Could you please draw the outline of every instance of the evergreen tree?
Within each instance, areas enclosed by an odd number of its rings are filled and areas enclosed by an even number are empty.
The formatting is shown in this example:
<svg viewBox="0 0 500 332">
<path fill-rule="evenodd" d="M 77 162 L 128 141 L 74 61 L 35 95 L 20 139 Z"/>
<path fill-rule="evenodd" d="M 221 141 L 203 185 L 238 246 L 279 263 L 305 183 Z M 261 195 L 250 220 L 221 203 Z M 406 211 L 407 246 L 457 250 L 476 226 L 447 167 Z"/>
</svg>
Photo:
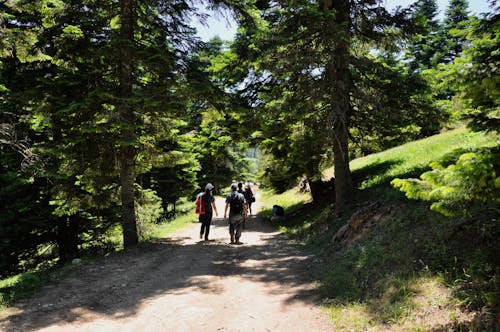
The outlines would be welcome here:
<svg viewBox="0 0 500 332">
<path fill-rule="evenodd" d="M 135 166 L 137 153 L 134 144 L 136 140 L 135 136 L 134 127 L 136 122 L 133 108 L 129 100 L 132 98 L 134 81 L 133 74 L 135 61 L 132 47 L 135 43 L 134 36 L 134 29 L 136 22 L 134 18 L 134 9 L 139 5 L 133 0 L 121 0 L 120 3 L 119 66 L 119 90 L 118 97 L 122 102 L 117 106 L 120 114 L 120 121 L 123 122 L 122 129 L 122 140 L 119 152 L 120 168 L 121 199 L 122 209 L 122 222 L 124 242 L 124 247 L 129 247 L 138 243 L 135 209 L 135 201 L 134 186 L 136 174 Z"/>
<path fill-rule="evenodd" d="M 410 63 L 410 68 L 414 71 L 431 68 L 434 65 L 433 60 L 437 53 L 442 53 L 437 42 L 439 32 L 439 22 L 436 18 L 438 11 L 438 7 L 435 0 L 417 0 L 411 8 L 412 10 L 412 20 L 417 33 L 412 37 L 407 48 L 407 57 Z"/>
<path fill-rule="evenodd" d="M 183 147 L 179 136 L 186 136 L 186 122 L 188 101 L 194 99 L 190 73 L 190 55 L 198 44 L 193 29 L 185 23 L 194 10 L 184 0 L 166 3 L 160 1 L 122 2 L 78 1 L 56 3 L 13 1 L 2 4 L 2 29 L 0 75 L 2 110 L 13 110 L 13 117 L 0 120 L 16 122 L 16 131 L 30 136 L 32 149 L 41 161 L 35 165 L 34 174 L 18 181 L 13 172 L 1 179 L 7 189 L 0 194 L 6 200 L 13 192 L 32 191 L 33 195 L 22 204 L 36 208 L 39 214 L 26 214 L 26 218 L 18 217 L 23 226 L 16 227 L 15 239 L 24 234 L 38 234 L 39 241 L 31 241 L 35 250 L 39 244 L 57 243 L 61 260 L 74 257 L 84 241 L 91 242 L 100 237 L 100 233 L 116 223 L 120 214 L 117 208 L 121 206 L 126 247 L 137 242 L 136 205 L 155 200 L 141 198 L 148 189 L 135 184 L 137 175 L 154 176 L 154 169 L 174 170 L 189 165 L 185 176 L 176 177 L 190 184 L 187 188 L 191 190 L 197 165 L 192 152 Z M 0 227 L 9 233 L 13 228 L 11 224 L 16 216 L 15 205 L 2 205 L 2 214 L 10 216 Z M 6 145 L 2 146 L 2 158 L 11 171 L 18 161 Z M 20 252 L 10 264 L 25 256 Z M 153 180 L 146 185 L 154 187 Z M 119 199 L 121 191 L 125 202 Z M 29 199 L 38 204 L 28 204 Z"/>
<path fill-rule="evenodd" d="M 435 162 L 431 164 L 432 170 L 422 174 L 419 179 L 394 179 L 391 184 L 406 193 L 407 197 L 432 202 L 431 208 L 448 216 L 457 216 L 470 223 L 479 222 L 482 226 L 497 222 L 498 211 L 500 204 L 500 178 L 498 174 L 498 168 L 500 157 L 498 146 L 494 146 L 468 151 L 457 151 L 444 162 Z M 454 97 L 461 100 L 462 114 L 463 119 L 467 120 L 471 129 L 479 131 L 489 131 L 497 134 L 500 127 L 499 114 L 499 97 L 498 86 L 500 82 L 499 76 L 500 61 L 498 55 L 500 44 L 500 26 L 497 14 L 491 13 L 486 15 L 481 19 L 472 21 L 472 28 L 468 36 L 468 44 L 460 57 L 455 58 L 454 63 L 446 66 L 447 79 L 444 84 L 451 86 L 458 94 Z"/>
<path fill-rule="evenodd" d="M 453 75 L 451 84 L 454 86 L 459 98 L 462 100 L 466 110 L 463 115 L 464 118 L 470 120 L 470 125 L 474 130 L 498 131 L 500 123 L 499 118 L 499 105 L 500 97 L 498 87 L 500 83 L 500 59 L 498 55 L 498 50 L 500 46 L 500 27 L 499 14 L 491 13 L 480 19 L 475 21 L 468 37 L 470 44 L 464 51 L 461 57 L 455 59 L 454 63 L 451 67 Z"/>
<path fill-rule="evenodd" d="M 264 146 L 285 168 L 293 176 L 305 174 L 314 179 L 321 179 L 320 169 L 326 158 L 333 155 L 335 174 L 335 190 L 336 212 L 340 214 L 348 201 L 352 185 L 349 167 L 349 141 L 355 124 L 368 129 L 373 133 L 379 129 L 385 138 L 396 122 L 406 117 L 421 116 L 421 125 L 426 123 L 428 107 L 422 107 L 426 98 L 414 97 L 427 88 L 424 81 L 416 80 L 422 87 L 411 91 L 410 86 L 416 79 L 399 68 L 390 67 L 383 58 L 384 50 L 389 53 L 397 50 L 394 43 L 401 33 L 400 29 L 405 20 L 405 12 L 399 12 L 392 16 L 382 7 L 371 1 L 353 3 L 346 1 L 290 1 L 261 7 L 262 23 L 257 29 L 248 29 L 247 34 L 239 36 L 233 47 L 241 56 L 255 60 L 247 74 L 247 87 L 243 92 L 251 98 L 258 98 L 254 105 L 263 110 L 261 120 L 264 129 L 262 136 Z M 393 94 L 394 88 L 389 81 L 404 86 L 401 100 L 385 97 Z M 373 56 L 375 48 L 379 50 L 379 55 Z M 402 126 L 407 126 L 410 121 L 405 121 Z M 257 91 L 252 95 L 249 90 Z"/>
<path fill-rule="evenodd" d="M 455 58 L 460 56 L 466 44 L 466 34 L 470 27 L 469 23 L 468 0 L 450 0 L 449 4 L 445 13 L 445 18 L 442 25 L 442 33 L 440 34 L 440 38 L 444 39 L 445 44 L 444 53 L 443 59 L 438 62 L 451 63 Z"/>
</svg>

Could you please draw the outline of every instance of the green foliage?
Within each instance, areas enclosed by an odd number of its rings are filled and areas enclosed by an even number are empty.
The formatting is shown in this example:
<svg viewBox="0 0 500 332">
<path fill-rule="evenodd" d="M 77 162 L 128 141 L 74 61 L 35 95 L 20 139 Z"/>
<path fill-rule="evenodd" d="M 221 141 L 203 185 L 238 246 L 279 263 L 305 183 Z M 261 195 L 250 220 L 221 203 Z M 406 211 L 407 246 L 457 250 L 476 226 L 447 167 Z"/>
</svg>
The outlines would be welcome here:
<svg viewBox="0 0 500 332">
<path fill-rule="evenodd" d="M 223 113 L 213 109 L 202 112 L 202 119 L 199 133 L 193 140 L 193 146 L 199 157 L 201 168 L 198 178 L 198 183 L 201 185 L 211 182 L 218 188 L 222 187 L 234 178 L 240 178 L 245 171 L 245 161 L 242 157 L 245 146 L 239 144 L 236 138 L 237 134 L 232 128 L 231 124 L 227 122 Z"/>
<path fill-rule="evenodd" d="M 443 50 L 443 59 L 438 62 L 450 63 L 457 57 L 461 55 L 463 50 L 466 46 L 466 31 L 470 28 L 468 8 L 468 0 L 451 0 L 445 12 L 445 18 L 442 24 L 442 32 L 440 36 L 444 45 Z"/>
<path fill-rule="evenodd" d="M 301 174 L 296 170 L 285 164 L 278 159 L 264 152 L 259 162 L 259 168 L 260 170 L 258 178 L 259 182 L 265 187 L 272 188 L 279 192 L 283 192 L 295 186 Z"/>
<path fill-rule="evenodd" d="M 438 47 L 436 39 L 437 33 L 439 29 L 439 24 L 436 18 L 438 11 L 436 0 L 417 0 L 412 7 L 412 19 L 416 32 L 410 39 L 407 54 L 411 70 L 416 71 L 433 67 L 433 59 L 437 53 L 441 51 Z"/>
<path fill-rule="evenodd" d="M 353 160 L 351 164 L 354 179 L 363 179 L 361 190 L 356 191 L 352 196 L 353 207 L 341 218 L 333 217 L 330 206 L 308 205 L 296 209 L 291 219 L 280 225 L 290 237 L 307 243 L 307 247 L 316 254 L 314 277 L 319 279 L 319 285 L 337 328 L 345 330 L 385 329 L 404 330 L 429 330 L 444 322 L 441 317 L 438 322 L 420 319 L 430 311 L 443 313 L 443 317 L 454 316 L 459 305 L 465 310 L 478 310 L 478 318 L 471 322 L 451 321 L 448 326 L 452 328 L 471 328 L 483 323 L 481 330 L 494 330 L 494 317 L 499 307 L 498 261 L 499 249 L 497 242 L 500 226 L 499 222 L 483 223 L 487 216 L 481 213 L 478 220 L 458 224 L 455 219 L 430 211 L 426 203 L 406 199 L 387 184 L 395 177 L 402 177 L 408 174 L 420 174 L 422 168 L 434 161 L 440 161 L 443 170 L 454 164 L 464 152 L 485 152 L 481 157 L 463 160 L 466 170 L 456 171 L 470 173 L 468 167 L 480 163 L 484 168 L 486 178 L 492 164 L 498 166 L 498 160 L 492 160 L 487 151 L 496 150 L 494 136 L 468 132 L 463 129 L 458 129 L 372 155 Z M 391 206 L 391 213 L 380 218 L 381 224 L 371 227 L 366 234 L 349 242 L 344 246 L 334 246 L 331 241 L 332 237 L 358 208 L 375 199 Z"/>
<path fill-rule="evenodd" d="M 392 15 L 373 2 L 363 1 L 352 5 L 351 14 L 355 19 L 347 24 L 353 29 L 345 32 L 338 16 L 333 12 L 341 10 L 333 4 L 298 1 L 269 5 L 262 11 L 260 24 L 242 31 L 233 45 L 233 51 L 240 57 L 232 63 L 242 69 L 237 72 L 243 85 L 242 94 L 258 111 L 256 119 L 259 127 L 257 139 L 269 163 L 263 163 L 261 173 L 265 181 L 283 190 L 298 177 L 305 175 L 312 181 L 320 180 L 323 169 L 339 158 L 333 158 L 334 142 L 341 137 L 333 132 L 345 124 L 345 137 L 351 139 L 350 151 L 358 155 L 378 151 L 408 141 L 436 133 L 444 116 L 433 105 L 426 82 L 416 73 L 409 74 L 402 63 L 396 58 L 397 44 L 404 31 L 405 22 L 403 13 Z M 337 86 L 339 75 L 337 63 L 349 63 L 344 79 L 338 85 L 347 89 L 348 93 L 345 119 L 338 112 L 343 95 Z M 339 60 L 339 52 L 344 46 L 350 55 Z"/>
<path fill-rule="evenodd" d="M 0 266 L 1 273 L 10 273 L 36 266 L 45 259 L 52 262 L 56 254 L 63 261 L 80 254 L 110 252 L 124 243 L 116 239 L 121 203 L 120 162 L 123 148 L 133 152 L 133 163 L 140 189 L 136 191 L 139 227 L 145 235 L 150 231 L 143 229 L 157 221 L 162 213 L 159 198 L 164 212 L 182 197 L 192 193 L 198 180 L 201 156 L 196 146 L 200 141 L 194 134 L 199 126 L 189 105 L 222 105 L 221 112 L 227 115 L 232 105 L 222 92 L 223 87 L 212 82 L 207 69 L 209 62 L 198 61 L 207 54 L 206 47 L 196 39 L 194 30 L 185 23 L 194 10 L 189 4 L 164 3 L 156 0 L 138 2 L 134 9 L 134 36 L 127 46 L 131 49 L 132 91 L 126 96 L 120 94 L 120 49 L 124 44 L 120 35 L 119 2 L 85 1 L 36 2 L 12 1 L 1 3 L 2 39 L 0 43 L 0 100 L 2 111 L 0 123 L 14 128 L 14 136 L 27 137 L 26 142 L 2 137 L 0 156 L 2 171 L 0 195 L 0 235 L 11 240 L 1 243 Z M 218 148 L 210 149 L 208 154 L 224 151 L 238 164 L 240 150 Z M 219 137 L 207 127 L 204 134 L 213 135 L 210 140 L 220 144 Z M 222 115 L 223 121 L 217 121 L 223 130 L 232 124 Z M 216 8 L 230 8 L 227 2 L 217 2 Z M 231 120 L 237 119 L 239 113 L 232 108 Z M 238 12 L 243 13 L 245 4 L 237 3 Z M 32 168 L 20 170 L 21 164 L 30 164 Z M 51 247 L 42 255 L 37 255 L 41 248 Z"/>
<path fill-rule="evenodd" d="M 391 183 L 397 188 L 406 193 L 407 197 L 432 202 L 431 209 L 449 216 L 456 215 L 470 217 L 474 207 L 478 205 L 487 205 L 489 209 L 494 209 L 498 212 L 500 200 L 500 178 L 498 166 L 500 162 L 500 149 L 495 149 L 470 152 L 460 155 L 455 163 L 446 167 L 437 162 L 430 164 L 433 170 L 420 175 L 421 180 L 413 179 L 394 179 Z"/>
<path fill-rule="evenodd" d="M 496 131 L 499 125 L 498 103 L 500 99 L 498 94 L 499 76 L 498 72 L 500 67 L 498 58 L 499 40 L 499 32 L 500 27 L 498 20 L 494 14 L 490 14 L 480 19 L 472 18 L 467 21 L 455 22 L 455 28 L 448 31 L 461 40 L 460 54 L 455 54 L 447 64 L 442 64 L 430 72 L 429 76 L 433 82 L 437 97 L 448 100 L 445 104 L 455 119 L 466 120 L 474 130 L 481 130 Z"/>
<path fill-rule="evenodd" d="M 71 270 L 71 265 L 65 265 L 64 267 L 60 267 L 56 269 L 49 269 L 22 273 L 2 280 L 0 280 L 0 312 L 3 307 L 7 307 L 25 298 L 30 296 L 40 289 L 43 286 L 58 280 Z"/>
<path fill-rule="evenodd" d="M 155 191 L 148 189 L 144 190 L 140 189 L 141 190 L 136 190 L 140 193 L 136 199 L 136 204 L 137 222 L 138 234 L 141 239 L 148 238 L 154 226 L 160 218 L 163 213 L 162 202 L 161 198 L 157 196 Z"/>
</svg>

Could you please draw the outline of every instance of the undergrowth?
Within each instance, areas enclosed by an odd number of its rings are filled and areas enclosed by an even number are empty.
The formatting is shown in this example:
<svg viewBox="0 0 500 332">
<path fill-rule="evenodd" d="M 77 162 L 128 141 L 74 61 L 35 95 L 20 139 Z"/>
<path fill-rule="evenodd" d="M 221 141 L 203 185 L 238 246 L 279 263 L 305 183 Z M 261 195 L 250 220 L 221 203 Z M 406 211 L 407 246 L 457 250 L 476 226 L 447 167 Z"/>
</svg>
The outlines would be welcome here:
<svg viewBox="0 0 500 332">
<path fill-rule="evenodd" d="M 429 162 L 444 160 L 454 151 L 494 145 L 496 141 L 485 135 L 461 129 L 402 146 L 374 155 L 354 160 L 351 164 L 356 189 L 351 198 L 350 209 L 343 218 L 334 218 L 331 206 L 310 203 L 297 207 L 288 199 L 294 211 L 279 227 L 292 238 L 306 244 L 308 249 L 315 253 L 317 264 L 313 274 L 318 280 L 325 305 L 329 308 L 337 330 L 357 330 L 384 331 L 389 330 L 420 331 L 484 331 L 499 328 L 498 322 L 500 290 L 500 247 L 497 240 L 500 234 L 499 223 L 472 223 L 462 227 L 459 221 L 431 211 L 426 203 L 408 200 L 403 194 L 388 184 L 395 177 L 414 177 L 427 170 Z M 343 246 L 334 246 L 331 240 L 333 236 L 349 219 L 354 212 L 374 201 L 393 206 L 396 211 L 384 219 L 384 224 L 373 228 L 367 236 Z M 268 198 L 277 201 L 281 197 L 277 195 Z M 296 201 L 304 201 L 297 192 Z"/>
</svg>

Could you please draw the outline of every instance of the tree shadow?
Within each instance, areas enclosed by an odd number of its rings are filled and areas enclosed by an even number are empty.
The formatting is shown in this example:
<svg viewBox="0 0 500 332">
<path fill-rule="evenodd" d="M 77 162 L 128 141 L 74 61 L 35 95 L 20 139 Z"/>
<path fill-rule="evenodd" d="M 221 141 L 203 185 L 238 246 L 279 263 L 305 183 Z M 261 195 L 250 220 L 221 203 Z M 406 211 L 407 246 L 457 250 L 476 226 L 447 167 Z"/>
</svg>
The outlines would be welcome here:
<svg viewBox="0 0 500 332">
<path fill-rule="evenodd" d="M 436 283 L 437 290 L 443 289 L 443 307 L 439 306 L 439 310 L 445 311 L 447 303 L 454 307 L 453 301 L 459 301 L 465 305 L 461 308 L 465 313 L 471 310 L 482 310 L 483 306 L 488 305 L 481 297 L 487 293 L 492 300 L 498 293 L 498 287 L 496 283 L 498 270 L 490 267 L 497 266 L 500 252 L 497 240 L 500 233 L 500 227 L 497 222 L 490 228 L 469 225 L 456 231 L 456 221 L 429 210 L 428 203 L 415 201 L 410 203 L 404 198 L 397 202 L 390 200 L 384 203 L 394 207 L 394 214 L 389 216 L 378 226 L 373 227 L 366 235 L 341 247 L 329 247 L 324 243 L 329 243 L 336 230 L 347 222 L 348 217 L 342 220 L 336 219 L 337 224 L 331 225 L 326 235 L 316 234 L 310 242 L 323 241 L 318 252 L 322 262 L 317 268 L 317 274 L 321 275 L 321 283 L 322 295 L 341 307 L 362 306 L 370 322 L 381 326 L 402 324 L 409 312 L 415 310 L 426 295 L 421 283 L 429 278 Z M 433 321 L 435 331 L 461 330 L 494 331 L 500 329 L 500 321 L 495 322 L 495 315 L 499 316 L 497 307 L 492 315 L 487 315 L 480 319 L 475 318 L 470 322 L 459 321 L 448 323 Z M 363 202 L 363 196 L 368 200 L 382 200 L 381 195 L 374 195 L 382 188 L 378 186 L 356 193 L 355 202 Z M 460 283 L 465 283 L 471 290 L 458 288 Z M 471 298 L 479 300 L 476 307 L 472 308 Z M 449 293 L 451 287 L 456 290 Z M 359 211 L 359 207 L 351 212 Z"/>
<path fill-rule="evenodd" d="M 281 287 L 267 287 L 270 294 L 280 294 L 283 288 L 290 292 L 284 303 L 298 301 L 316 303 L 319 299 L 315 290 L 310 287 L 312 257 L 305 254 L 260 217 L 253 217 L 247 226 L 244 235 L 249 237 L 254 233 L 263 233 L 257 243 L 236 246 L 228 244 L 225 239 L 206 242 L 197 240 L 193 243 L 192 238 L 166 238 L 142 244 L 135 248 L 111 255 L 98 262 L 85 262 L 78 266 L 60 281 L 43 287 L 39 294 L 30 299 L 23 301 L 16 306 L 16 313 L 0 321 L 0 327 L 4 327 L 6 331 L 35 330 L 56 324 L 78 320 L 90 312 L 115 319 L 125 318 L 136 314 L 144 301 L 165 294 L 180 294 L 186 292 L 194 292 L 218 294 L 224 292 L 219 283 L 207 282 L 207 278 L 237 276 L 260 283 L 279 284 Z M 227 221 L 215 218 L 212 228 L 227 227 Z"/>
<path fill-rule="evenodd" d="M 389 160 L 387 161 L 381 161 L 372 163 L 367 165 L 352 172 L 352 179 L 354 187 L 358 187 L 365 181 L 376 176 L 382 176 L 387 173 L 389 169 L 390 169 L 394 166 L 402 163 L 402 160 Z"/>
</svg>

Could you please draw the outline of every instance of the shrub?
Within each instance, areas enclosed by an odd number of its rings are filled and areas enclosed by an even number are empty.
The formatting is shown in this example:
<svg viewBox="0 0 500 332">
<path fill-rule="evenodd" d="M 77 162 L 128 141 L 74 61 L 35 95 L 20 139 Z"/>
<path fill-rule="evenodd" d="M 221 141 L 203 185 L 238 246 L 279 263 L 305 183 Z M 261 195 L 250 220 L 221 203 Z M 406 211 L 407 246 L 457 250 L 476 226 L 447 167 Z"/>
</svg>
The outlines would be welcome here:
<svg viewBox="0 0 500 332">
<path fill-rule="evenodd" d="M 478 150 L 461 154 L 456 162 L 446 167 L 436 162 L 430 164 L 432 170 L 422 174 L 419 179 L 394 179 L 391 184 L 405 193 L 408 198 L 431 201 L 431 209 L 448 216 L 457 216 L 470 217 L 475 213 L 486 210 L 491 212 L 498 211 L 500 200 L 500 180 L 499 171 L 500 149 L 497 147 Z"/>
</svg>

